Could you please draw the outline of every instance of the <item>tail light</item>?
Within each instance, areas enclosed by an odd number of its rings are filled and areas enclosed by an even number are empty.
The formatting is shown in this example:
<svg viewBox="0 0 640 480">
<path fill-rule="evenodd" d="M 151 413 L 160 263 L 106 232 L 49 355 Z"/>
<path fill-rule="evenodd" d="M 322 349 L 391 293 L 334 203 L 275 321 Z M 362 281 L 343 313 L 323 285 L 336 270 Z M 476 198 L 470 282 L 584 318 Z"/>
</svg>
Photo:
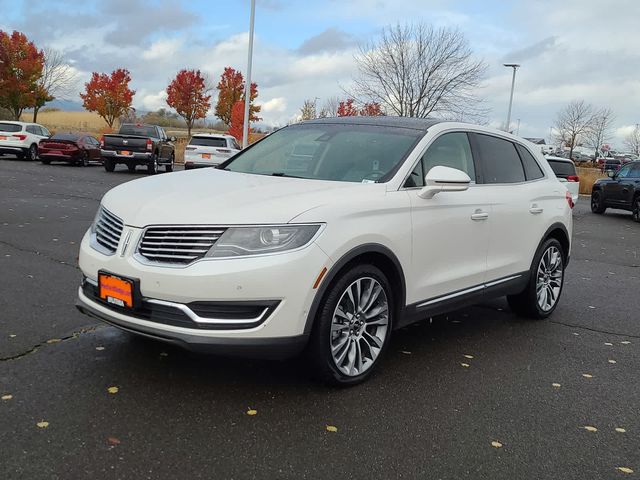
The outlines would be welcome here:
<svg viewBox="0 0 640 480">
<path fill-rule="evenodd" d="M 579 182 L 579 176 L 575 175 L 570 175 L 572 176 L 568 176 L 567 179 L 570 182 Z"/>
<path fill-rule="evenodd" d="M 568 204 L 571 209 L 573 209 L 575 205 L 573 201 L 571 193 L 567 191 L 565 196 Z"/>
<path fill-rule="evenodd" d="M 17 138 L 21 141 L 22 141 L 26 140 L 27 136 L 28 135 L 22 134 L 14 134 L 13 137 Z"/>
<path fill-rule="evenodd" d="M 148 151 L 152 151 L 153 147 L 153 143 L 151 139 L 147 139 L 146 142 L 146 150 Z"/>
<path fill-rule="evenodd" d="M 100 139 L 100 148 L 104 148 L 104 143 L 105 139 L 103 134 Z"/>
</svg>

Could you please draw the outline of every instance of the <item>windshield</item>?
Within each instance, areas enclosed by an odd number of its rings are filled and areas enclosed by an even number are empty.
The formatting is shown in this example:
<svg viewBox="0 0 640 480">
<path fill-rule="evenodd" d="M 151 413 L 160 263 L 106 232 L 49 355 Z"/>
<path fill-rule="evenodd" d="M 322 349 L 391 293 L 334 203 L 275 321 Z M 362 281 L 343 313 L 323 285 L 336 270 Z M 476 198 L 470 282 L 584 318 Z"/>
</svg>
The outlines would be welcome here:
<svg viewBox="0 0 640 480">
<path fill-rule="evenodd" d="M 129 124 L 125 124 L 120 127 L 119 134 L 124 135 L 131 135 L 157 138 L 157 134 L 155 128 L 151 126 Z"/>
<path fill-rule="evenodd" d="M 270 135 L 244 152 L 240 153 L 220 167 L 230 171 L 265 175 L 288 176 L 312 179 L 351 182 L 373 182 L 386 179 L 382 177 L 394 172 L 422 136 L 424 132 L 411 129 L 369 125 L 321 124 L 303 124 L 284 128 Z"/>
<path fill-rule="evenodd" d="M 221 147 L 225 147 L 227 146 L 225 138 L 207 137 L 195 137 L 194 135 L 188 145 L 198 146 Z"/>
</svg>

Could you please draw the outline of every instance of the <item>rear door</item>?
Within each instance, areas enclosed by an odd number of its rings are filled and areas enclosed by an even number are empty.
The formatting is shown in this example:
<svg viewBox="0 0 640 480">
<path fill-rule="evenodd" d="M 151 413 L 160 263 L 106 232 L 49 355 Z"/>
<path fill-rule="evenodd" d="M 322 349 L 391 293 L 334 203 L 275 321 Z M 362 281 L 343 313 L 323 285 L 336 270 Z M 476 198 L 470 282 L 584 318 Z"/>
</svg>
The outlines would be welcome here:
<svg viewBox="0 0 640 480">
<path fill-rule="evenodd" d="M 479 155 L 482 172 L 482 183 L 480 187 L 491 206 L 491 230 L 487 260 L 487 283 L 496 285 L 514 280 L 528 270 L 542 233 L 546 230 L 545 219 L 545 211 L 553 209 L 553 201 L 549 197 L 549 184 L 545 179 L 543 171 L 532 153 L 523 146 L 501 137 L 484 134 L 472 134 L 472 144 Z M 561 194 L 562 185 L 556 182 L 558 188 L 557 195 Z"/>
</svg>

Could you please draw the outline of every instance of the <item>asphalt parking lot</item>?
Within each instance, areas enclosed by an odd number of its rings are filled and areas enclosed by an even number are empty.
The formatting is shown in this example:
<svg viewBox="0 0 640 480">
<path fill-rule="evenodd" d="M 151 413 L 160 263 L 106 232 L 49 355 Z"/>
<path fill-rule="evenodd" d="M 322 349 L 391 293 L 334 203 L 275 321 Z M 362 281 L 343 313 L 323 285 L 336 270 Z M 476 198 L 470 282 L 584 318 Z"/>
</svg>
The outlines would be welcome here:
<svg viewBox="0 0 640 480">
<path fill-rule="evenodd" d="M 368 383 L 349 389 L 331 389 L 313 382 L 299 361 L 275 362 L 230 359 L 198 355 L 133 337 L 80 314 L 73 308 L 80 275 L 76 265 L 78 243 L 92 220 L 102 195 L 112 186 L 144 176 L 121 169 L 109 175 L 99 166 L 84 168 L 17 161 L 0 156 L 0 473 L 1 479 L 164 478 L 206 479 L 275 478 L 580 479 L 639 478 L 640 466 L 640 228 L 626 212 L 610 211 L 606 216 L 591 215 L 587 199 L 581 199 L 575 210 L 573 253 L 561 304 L 551 319 L 537 322 L 517 319 L 502 300 L 470 308 L 396 332 L 381 370 Z"/>
</svg>

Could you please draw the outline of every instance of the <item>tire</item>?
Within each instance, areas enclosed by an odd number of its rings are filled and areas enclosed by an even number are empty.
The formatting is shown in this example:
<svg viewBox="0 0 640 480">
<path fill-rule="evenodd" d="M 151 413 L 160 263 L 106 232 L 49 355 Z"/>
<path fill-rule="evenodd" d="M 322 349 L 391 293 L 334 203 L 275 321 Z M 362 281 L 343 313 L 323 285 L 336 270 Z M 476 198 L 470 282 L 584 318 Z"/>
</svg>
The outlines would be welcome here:
<svg viewBox="0 0 640 480">
<path fill-rule="evenodd" d="M 380 362 L 387 348 L 395 318 L 394 297 L 389 281 L 382 271 L 373 265 L 362 264 L 357 265 L 341 274 L 332 282 L 321 303 L 314 323 L 314 327 L 306 353 L 317 377 L 327 383 L 346 386 L 358 384 L 370 376 Z M 359 308 L 355 308 L 351 298 L 358 298 Z M 362 312 L 377 313 L 367 319 Z M 375 295 L 373 304 L 370 300 Z"/>
<path fill-rule="evenodd" d="M 598 190 L 592 192 L 591 199 L 591 211 L 596 214 L 603 214 L 606 210 L 602 196 L 602 192 Z"/>
<path fill-rule="evenodd" d="M 32 161 L 36 161 L 38 158 L 38 153 L 37 146 L 36 144 L 32 144 L 26 152 L 26 156 L 27 160 Z"/>
<path fill-rule="evenodd" d="M 136 169 L 136 164 L 132 162 L 128 163 L 127 162 L 127 167 L 129 172 L 131 173 L 135 173 Z"/>
<path fill-rule="evenodd" d="M 88 167 L 89 165 L 89 159 L 88 154 L 84 149 L 81 153 L 81 155 L 80 159 L 78 163 L 79 166 Z"/>
<path fill-rule="evenodd" d="M 174 155 L 172 154 L 170 159 L 170 163 L 165 165 L 165 172 L 170 173 L 173 171 L 175 159 Z"/>
<path fill-rule="evenodd" d="M 52 160 L 46 159 L 41 159 L 41 163 L 45 165 L 50 165 L 51 161 Z"/>
<path fill-rule="evenodd" d="M 149 161 L 147 165 L 147 173 L 150 175 L 154 175 L 158 173 L 158 158 L 157 154 L 154 154 Z"/>
<path fill-rule="evenodd" d="M 553 313 L 559 302 L 564 284 L 564 267 L 566 263 L 565 253 L 559 241 L 554 238 L 550 238 L 543 242 L 536 253 L 529 274 L 529 280 L 527 286 L 520 294 L 506 296 L 513 313 L 526 318 L 537 319 L 545 319 Z"/>
<path fill-rule="evenodd" d="M 636 195 L 636 196 L 633 201 L 632 208 L 632 217 L 634 221 L 640 223 L 640 195 Z"/>
<path fill-rule="evenodd" d="M 111 159 L 107 158 L 106 157 L 103 161 L 103 163 L 104 167 L 107 172 L 113 172 L 115 169 L 115 161 Z"/>
</svg>

